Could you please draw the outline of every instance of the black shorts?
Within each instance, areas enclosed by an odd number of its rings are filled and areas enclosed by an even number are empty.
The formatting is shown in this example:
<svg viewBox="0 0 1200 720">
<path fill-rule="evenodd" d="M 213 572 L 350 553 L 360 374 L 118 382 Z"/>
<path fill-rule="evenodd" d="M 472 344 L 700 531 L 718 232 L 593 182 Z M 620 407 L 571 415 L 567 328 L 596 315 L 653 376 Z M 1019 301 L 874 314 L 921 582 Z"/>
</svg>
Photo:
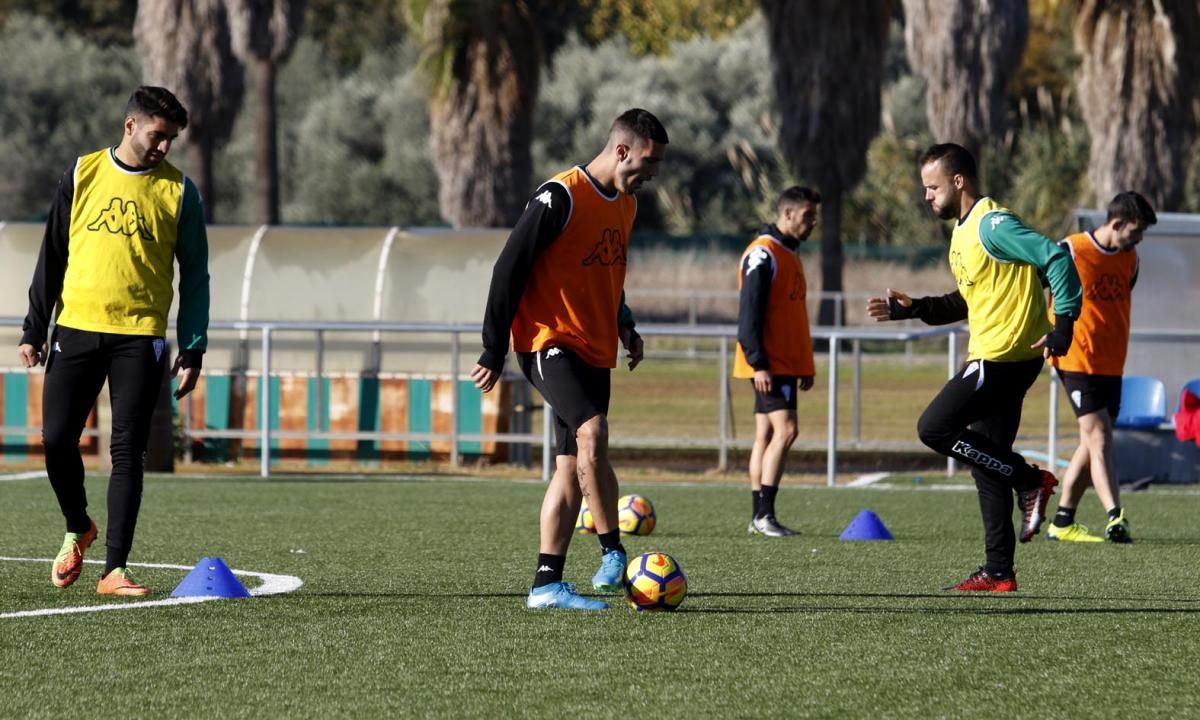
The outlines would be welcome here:
<svg viewBox="0 0 1200 720">
<path fill-rule="evenodd" d="M 611 369 L 592 366 L 581 359 L 570 349 L 556 345 L 531 353 L 517 352 L 518 362 L 525 376 L 553 409 L 555 417 L 556 443 L 556 454 L 577 456 L 576 432 L 581 425 L 596 416 L 608 414 L 611 391 Z"/>
<path fill-rule="evenodd" d="M 761 393 L 755 390 L 755 396 L 754 413 L 759 414 L 765 414 L 780 410 L 788 410 L 795 411 L 797 407 L 797 396 L 798 386 L 797 377 L 793 376 L 773 375 L 771 381 L 771 391 L 767 393 Z M 753 388 L 753 380 L 751 382 Z"/>
<path fill-rule="evenodd" d="M 1063 371 L 1058 371 L 1065 391 L 1077 418 L 1101 410 L 1107 410 L 1111 420 L 1115 420 L 1119 413 L 1122 390 L 1122 376 L 1100 375 Z"/>
</svg>

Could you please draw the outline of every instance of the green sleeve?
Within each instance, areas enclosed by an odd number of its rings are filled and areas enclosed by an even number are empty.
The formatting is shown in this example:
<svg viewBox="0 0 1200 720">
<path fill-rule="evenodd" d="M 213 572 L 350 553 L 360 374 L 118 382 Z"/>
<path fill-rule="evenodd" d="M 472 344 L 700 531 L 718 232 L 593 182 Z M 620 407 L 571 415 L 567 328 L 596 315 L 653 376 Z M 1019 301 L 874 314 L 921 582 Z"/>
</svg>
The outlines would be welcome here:
<svg viewBox="0 0 1200 720">
<path fill-rule="evenodd" d="M 623 289 L 620 299 L 618 311 L 618 328 L 624 327 L 633 328 L 636 324 L 632 311 L 626 303 L 626 297 Z"/>
<path fill-rule="evenodd" d="M 1016 216 L 1008 212 L 990 212 L 981 221 L 979 235 L 984 249 L 996 259 L 1007 262 L 1021 262 L 1033 265 L 1046 280 L 1054 297 L 1055 313 L 1078 318 L 1081 309 L 1082 293 L 1080 281 L 1069 251 L 1028 227 Z"/>
<path fill-rule="evenodd" d="M 190 180 L 185 180 L 183 202 L 175 251 L 180 273 L 179 284 L 180 299 L 177 320 L 178 348 L 180 352 L 189 351 L 203 353 L 207 347 L 207 335 L 210 305 L 210 279 L 208 269 L 208 246 L 202 201 L 198 189 Z"/>
</svg>

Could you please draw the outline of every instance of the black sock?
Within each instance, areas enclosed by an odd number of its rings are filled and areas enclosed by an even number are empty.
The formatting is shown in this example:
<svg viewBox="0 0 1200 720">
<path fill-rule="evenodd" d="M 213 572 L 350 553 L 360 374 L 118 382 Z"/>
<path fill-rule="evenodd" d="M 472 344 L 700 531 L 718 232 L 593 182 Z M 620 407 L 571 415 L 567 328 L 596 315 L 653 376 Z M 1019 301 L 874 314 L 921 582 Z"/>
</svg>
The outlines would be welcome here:
<svg viewBox="0 0 1200 720">
<path fill-rule="evenodd" d="M 103 574 L 105 576 L 113 570 L 119 567 L 126 567 L 129 549 L 120 549 L 108 546 L 107 550 L 105 568 Z"/>
<path fill-rule="evenodd" d="M 1075 522 L 1075 508 L 1066 508 L 1062 506 L 1058 506 L 1053 519 L 1053 525 L 1057 527 L 1064 528 L 1068 527 Z"/>
<path fill-rule="evenodd" d="M 566 557 L 562 555 L 556 555 L 539 553 L 533 586 L 535 588 L 562 581 Z"/>
<path fill-rule="evenodd" d="M 67 532 L 75 533 L 81 535 L 85 534 L 90 528 L 92 521 L 85 511 L 67 518 L 66 524 Z"/>
<path fill-rule="evenodd" d="M 761 490 L 752 490 L 753 507 L 752 518 L 758 518 L 760 514 L 761 502 Z"/>
<path fill-rule="evenodd" d="M 1119 517 L 1122 511 L 1119 505 L 1108 511 L 1108 518 L 1110 521 L 1115 520 Z"/>
<path fill-rule="evenodd" d="M 775 514 L 775 499 L 778 492 L 778 486 L 771 486 L 763 485 L 761 489 L 761 498 L 759 512 L 759 517 Z"/>
<path fill-rule="evenodd" d="M 620 541 L 620 532 L 618 528 L 609 532 L 598 535 L 602 550 L 602 554 L 615 550 L 625 553 L 625 549 Z"/>
</svg>

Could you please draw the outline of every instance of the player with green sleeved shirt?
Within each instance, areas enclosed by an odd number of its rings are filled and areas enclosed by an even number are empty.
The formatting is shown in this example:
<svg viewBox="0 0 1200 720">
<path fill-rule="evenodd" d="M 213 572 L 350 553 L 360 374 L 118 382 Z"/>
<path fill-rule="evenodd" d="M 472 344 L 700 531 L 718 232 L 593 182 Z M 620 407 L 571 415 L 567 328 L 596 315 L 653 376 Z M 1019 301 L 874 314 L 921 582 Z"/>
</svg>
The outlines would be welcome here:
<svg viewBox="0 0 1200 720">
<path fill-rule="evenodd" d="M 1015 214 L 977 191 L 975 161 L 968 151 L 952 143 L 932 146 L 922 157 L 919 165 L 927 203 L 938 217 L 955 220 L 948 259 L 958 289 L 939 297 L 912 298 L 894 290 L 868 301 L 868 314 L 880 321 L 914 317 L 935 325 L 967 320 L 971 335 L 965 364 L 934 399 L 918 421 L 918 436 L 928 447 L 971 467 L 978 492 L 985 533 L 985 565 L 949 590 L 1009 592 L 1017 590 L 1013 561 L 1017 537 L 1012 524 L 1014 493 L 1022 515 L 1020 542 L 1028 542 L 1039 530 L 1049 498 L 1058 482 L 1052 473 L 1027 463 L 1012 447 L 1020 421 L 1023 398 L 1043 367 L 1044 356 L 1065 354 L 1070 346 L 1074 323 L 1082 304 L 1082 289 L 1069 253 L 1045 236 L 1025 226 Z M 1054 327 L 1048 322 L 1043 280 L 1054 293 L 1056 313 Z"/>
<path fill-rule="evenodd" d="M 65 589 L 79 579 L 85 552 L 97 536 L 97 527 L 88 513 L 79 440 L 89 413 L 107 380 L 112 402 L 111 476 L 108 489 L 107 556 L 97 590 L 101 595 L 143 596 L 150 590 L 131 578 L 127 565 L 142 496 L 143 466 L 151 419 L 169 361 L 166 342 L 176 260 L 179 267 L 178 355 L 172 372 L 179 375 L 178 399 L 196 387 L 206 346 L 210 295 L 206 229 L 200 195 L 194 184 L 165 159 L 173 141 L 187 125 L 187 112 L 174 95 L 162 88 L 146 86 L 136 89 L 126 107 L 121 143 L 79 157 L 73 167 L 64 174 L 53 200 L 29 294 L 29 305 L 18 353 L 26 368 L 46 364 L 43 392 L 43 440 L 47 473 L 66 522 L 66 535 L 51 570 L 52 584 Z M 57 307 L 56 328 L 47 343 L 48 324 Z"/>
</svg>

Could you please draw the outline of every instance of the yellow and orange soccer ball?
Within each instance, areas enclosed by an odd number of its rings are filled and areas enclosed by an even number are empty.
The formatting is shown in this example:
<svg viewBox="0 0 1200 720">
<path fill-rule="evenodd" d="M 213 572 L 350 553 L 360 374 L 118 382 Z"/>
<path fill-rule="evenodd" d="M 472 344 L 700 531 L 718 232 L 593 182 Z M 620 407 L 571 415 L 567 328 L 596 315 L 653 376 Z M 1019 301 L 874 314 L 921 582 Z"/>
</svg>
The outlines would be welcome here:
<svg viewBox="0 0 1200 720">
<path fill-rule="evenodd" d="M 639 611 L 674 610 L 681 604 L 687 593 L 688 581 L 681 566 L 671 555 L 659 552 L 651 552 L 636 557 L 627 566 L 625 574 L 625 586 L 627 599 L 631 606 Z"/>
<path fill-rule="evenodd" d="M 645 536 L 652 533 L 656 524 L 656 514 L 652 503 L 645 497 L 635 494 L 629 494 L 621 497 L 618 501 L 618 523 L 621 534 Z"/>
<path fill-rule="evenodd" d="M 575 529 L 577 533 L 584 534 L 595 534 L 597 531 L 593 515 L 585 500 L 581 505 Z"/>
</svg>

